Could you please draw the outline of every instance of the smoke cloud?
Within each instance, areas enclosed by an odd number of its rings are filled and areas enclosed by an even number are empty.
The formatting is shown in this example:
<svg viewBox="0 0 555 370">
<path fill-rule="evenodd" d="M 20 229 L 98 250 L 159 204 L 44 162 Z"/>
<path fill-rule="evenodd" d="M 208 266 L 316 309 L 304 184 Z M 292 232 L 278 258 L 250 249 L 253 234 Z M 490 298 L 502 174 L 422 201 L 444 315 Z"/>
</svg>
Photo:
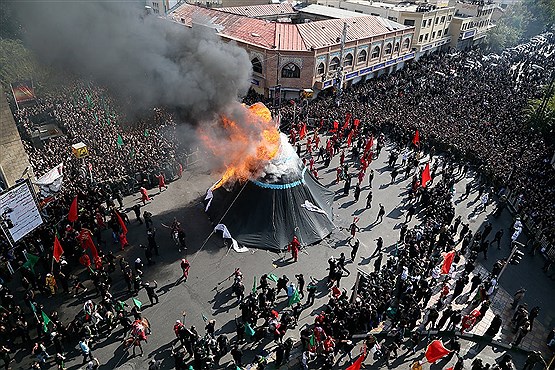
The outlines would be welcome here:
<svg viewBox="0 0 555 370">
<path fill-rule="evenodd" d="M 138 111 L 161 105 L 179 108 L 191 120 L 209 120 L 247 91 L 251 72 L 251 66 L 247 53 L 236 45 L 223 43 L 211 29 L 205 27 L 191 28 L 152 16 L 145 16 L 144 9 L 134 2 L 71 1 L 21 2 L 18 7 L 25 31 L 25 38 L 41 62 L 95 81 L 108 87 L 121 98 L 131 101 Z"/>
</svg>

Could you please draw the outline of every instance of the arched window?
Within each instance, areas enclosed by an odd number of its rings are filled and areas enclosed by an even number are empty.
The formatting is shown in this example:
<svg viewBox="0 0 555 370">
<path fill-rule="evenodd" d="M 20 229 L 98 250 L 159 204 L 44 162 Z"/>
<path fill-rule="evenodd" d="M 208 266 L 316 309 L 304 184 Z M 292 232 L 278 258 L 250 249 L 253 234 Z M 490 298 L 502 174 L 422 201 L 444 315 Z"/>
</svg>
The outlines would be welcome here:
<svg viewBox="0 0 555 370">
<path fill-rule="evenodd" d="M 338 68 L 340 63 L 339 58 L 335 57 L 333 57 L 329 65 L 329 71 L 336 71 Z"/>
<path fill-rule="evenodd" d="M 261 61 L 257 58 L 256 57 L 251 60 L 251 61 L 253 72 L 257 73 L 262 74 L 262 66 Z"/>
<path fill-rule="evenodd" d="M 367 59 L 367 51 L 365 50 L 363 50 L 358 53 L 357 61 L 358 63 L 362 63 L 366 61 Z"/>
<path fill-rule="evenodd" d="M 396 54 L 399 50 L 400 46 L 399 42 L 396 42 L 394 47 L 394 51 Z"/>
<path fill-rule="evenodd" d="M 373 48 L 371 56 L 373 58 L 378 58 L 380 55 L 381 50 L 379 46 L 377 46 Z"/>
<path fill-rule="evenodd" d="M 324 63 L 320 63 L 317 68 L 317 74 L 320 75 L 324 74 L 325 72 L 325 67 Z"/>
<path fill-rule="evenodd" d="M 345 56 L 344 63 L 345 66 L 352 66 L 353 64 L 353 59 L 354 59 L 353 55 L 349 53 Z"/>
<path fill-rule="evenodd" d="M 408 38 L 406 38 L 403 42 L 402 48 L 405 49 L 409 48 L 410 44 L 410 39 Z"/>
<path fill-rule="evenodd" d="M 387 43 L 385 47 L 385 51 L 384 49 L 385 54 L 391 54 L 393 47 L 391 43 Z"/>
<path fill-rule="evenodd" d="M 296 65 L 293 63 L 288 63 L 282 68 L 281 75 L 282 78 L 300 78 L 300 68 Z"/>
</svg>

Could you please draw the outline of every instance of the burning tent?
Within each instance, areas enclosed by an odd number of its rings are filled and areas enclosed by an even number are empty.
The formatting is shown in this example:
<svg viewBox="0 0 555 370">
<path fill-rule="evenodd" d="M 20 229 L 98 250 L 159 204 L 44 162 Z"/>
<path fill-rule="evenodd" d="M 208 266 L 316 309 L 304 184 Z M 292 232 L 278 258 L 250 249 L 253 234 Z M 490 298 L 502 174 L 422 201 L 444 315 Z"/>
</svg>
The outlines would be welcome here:
<svg viewBox="0 0 555 370">
<path fill-rule="evenodd" d="M 303 164 L 284 134 L 279 134 L 274 126 L 277 135 L 262 135 L 275 139 L 267 152 L 274 153 L 270 158 L 262 162 L 260 166 L 253 170 L 252 162 L 248 167 L 251 171 L 248 178 L 237 176 L 238 167 L 229 167 L 221 180 L 208 190 L 206 207 L 206 211 L 212 223 L 225 225 L 233 238 L 243 245 L 276 250 L 286 248 L 295 234 L 303 246 L 316 243 L 330 234 L 334 226 L 333 222 L 332 205 L 334 193 L 327 189 L 316 180 Z M 260 147 L 255 151 L 260 154 Z M 273 152 L 274 144 L 277 151 Z"/>
</svg>

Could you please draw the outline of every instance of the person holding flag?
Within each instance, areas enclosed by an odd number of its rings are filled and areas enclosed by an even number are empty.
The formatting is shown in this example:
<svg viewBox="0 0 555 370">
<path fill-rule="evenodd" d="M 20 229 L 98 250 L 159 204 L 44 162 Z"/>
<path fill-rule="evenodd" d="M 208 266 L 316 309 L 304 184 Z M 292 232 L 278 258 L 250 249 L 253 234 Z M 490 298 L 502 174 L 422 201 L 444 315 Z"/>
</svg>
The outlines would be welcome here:
<svg viewBox="0 0 555 370">
<path fill-rule="evenodd" d="M 413 145 L 418 149 L 420 148 L 420 140 L 418 128 L 415 132 L 415 134 L 412 140 Z"/>
<path fill-rule="evenodd" d="M 430 169 L 429 162 L 428 162 L 425 167 L 422 173 L 421 180 L 421 184 L 422 188 L 426 188 L 427 184 L 427 183 L 432 181 L 432 178 L 430 173 Z"/>
</svg>

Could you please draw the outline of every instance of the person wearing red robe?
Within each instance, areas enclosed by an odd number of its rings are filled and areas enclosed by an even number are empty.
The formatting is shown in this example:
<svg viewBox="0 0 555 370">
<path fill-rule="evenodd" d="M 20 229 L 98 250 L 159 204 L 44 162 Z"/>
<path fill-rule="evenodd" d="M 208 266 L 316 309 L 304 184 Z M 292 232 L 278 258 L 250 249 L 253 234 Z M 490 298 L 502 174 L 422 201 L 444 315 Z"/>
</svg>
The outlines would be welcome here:
<svg viewBox="0 0 555 370">
<path fill-rule="evenodd" d="M 149 201 L 151 200 L 149 196 L 148 195 L 147 191 L 143 186 L 142 188 L 141 186 L 140 191 L 142 195 L 142 200 L 144 206 L 148 200 Z"/>
<path fill-rule="evenodd" d="M 161 192 L 163 187 L 164 188 L 167 190 L 167 185 L 165 183 L 165 178 L 163 174 L 164 173 L 161 173 L 155 177 L 159 178 L 158 179 L 159 185 L 158 183 L 159 191 L 160 192 Z"/>
<path fill-rule="evenodd" d="M 94 260 L 98 258 L 98 252 L 96 247 L 94 244 L 91 231 L 85 228 L 82 228 L 80 232 L 78 233 L 77 238 L 79 241 L 83 250 L 90 250 Z"/>
<path fill-rule="evenodd" d="M 106 227 L 104 220 L 104 216 L 102 215 L 100 211 L 97 210 L 96 214 L 95 215 L 97 226 L 101 229 L 105 229 Z"/>
<path fill-rule="evenodd" d="M 127 238 L 125 233 L 121 232 L 120 234 L 119 232 L 119 240 L 122 252 L 125 248 L 125 247 L 129 245 Z"/>
<path fill-rule="evenodd" d="M 296 236 L 294 236 L 291 243 L 289 245 L 289 250 L 291 253 L 295 263 L 296 262 L 298 261 L 298 256 L 299 250 L 301 245 Z"/>
<path fill-rule="evenodd" d="M 83 253 L 83 255 L 79 258 L 79 262 L 84 266 L 88 268 L 91 264 L 91 261 L 89 256 L 85 253 Z"/>
<path fill-rule="evenodd" d="M 179 163 L 178 162 L 178 167 L 177 174 L 178 178 L 181 178 L 183 173 L 183 166 Z"/>
</svg>

